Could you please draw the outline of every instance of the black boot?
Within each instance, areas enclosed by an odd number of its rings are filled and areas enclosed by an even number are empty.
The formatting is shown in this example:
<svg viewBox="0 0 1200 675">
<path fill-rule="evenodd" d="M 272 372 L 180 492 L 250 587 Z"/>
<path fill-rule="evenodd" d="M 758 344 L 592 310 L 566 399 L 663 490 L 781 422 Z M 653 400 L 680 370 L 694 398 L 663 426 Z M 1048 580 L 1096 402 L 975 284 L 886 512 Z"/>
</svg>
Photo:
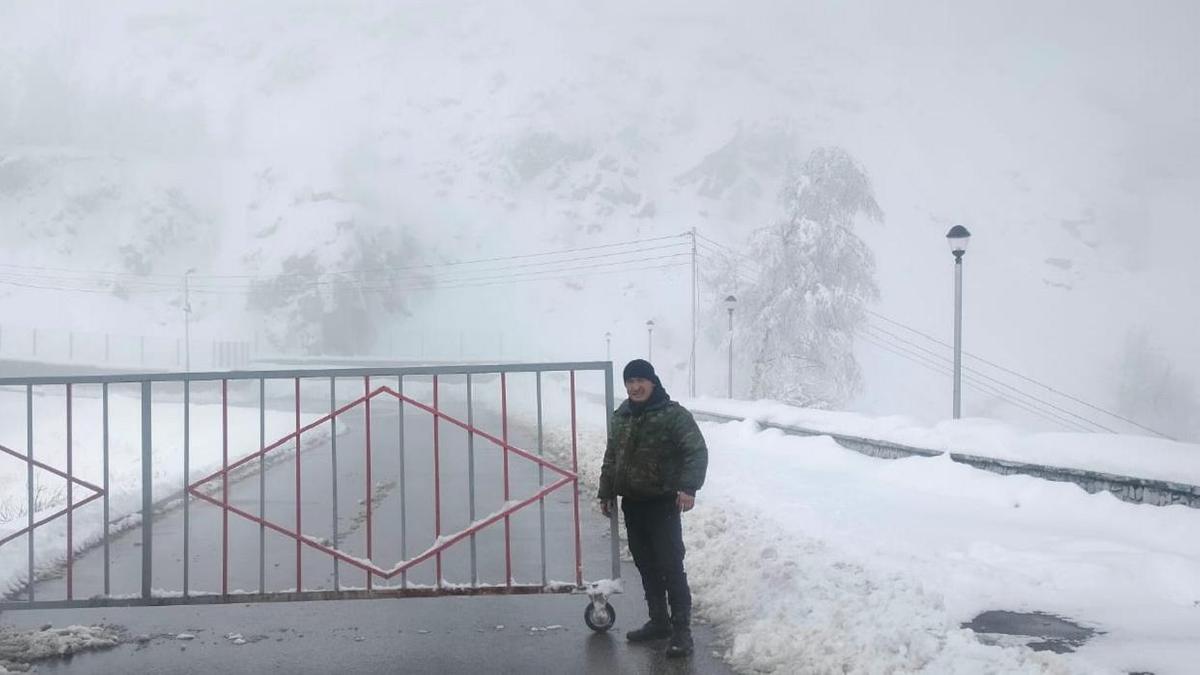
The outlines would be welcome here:
<svg viewBox="0 0 1200 675">
<path fill-rule="evenodd" d="M 693 651 L 694 645 L 689 625 L 685 624 L 674 624 L 668 646 L 665 653 L 669 657 L 681 657 L 690 655 Z"/>
<path fill-rule="evenodd" d="M 669 619 L 665 600 L 661 602 L 649 602 L 649 621 L 640 628 L 627 632 L 626 637 L 629 642 L 640 642 L 664 639 L 672 634 L 671 624 Z"/>
<path fill-rule="evenodd" d="M 627 641 L 632 642 L 640 642 L 665 639 L 672 635 L 672 629 L 670 624 L 665 621 L 658 622 L 651 620 L 644 624 L 641 628 L 627 632 L 626 637 Z"/>
</svg>

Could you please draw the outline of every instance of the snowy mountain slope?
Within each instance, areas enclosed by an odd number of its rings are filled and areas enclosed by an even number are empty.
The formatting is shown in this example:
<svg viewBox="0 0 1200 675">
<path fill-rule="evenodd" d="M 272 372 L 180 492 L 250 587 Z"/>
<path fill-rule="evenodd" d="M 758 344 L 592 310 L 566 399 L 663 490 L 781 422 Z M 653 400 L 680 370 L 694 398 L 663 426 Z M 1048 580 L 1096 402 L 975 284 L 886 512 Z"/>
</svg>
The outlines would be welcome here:
<svg viewBox="0 0 1200 675">
<path fill-rule="evenodd" d="M 646 319 L 655 318 L 655 355 L 677 388 L 685 386 L 689 337 L 687 265 L 659 270 L 653 254 L 628 255 L 625 267 L 578 269 L 578 278 L 456 288 L 449 277 L 409 270 L 401 284 L 363 270 L 508 256 L 679 234 L 691 227 L 731 248 L 778 215 L 782 172 L 816 146 L 842 145 L 868 169 L 886 222 L 859 229 L 876 253 L 882 298 L 878 313 L 947 340 L 951 313 L 951 264 L 941 239 L 951 223 L 965 223 L 977 234 L 966 263 L 966 348 L 1108 407 L 1117 404 L 1119 362 L 1130 331 L 1142 330 L 1186 381 L 1200 375 L 1200 356 L 1191 339 L 1200 323 L 1185 303 L 1200 287 L 1188 261 L 1200 174 L 1188 158 L 1198 148 L 1197 62 L 1187 37 L 1200 20 L 1188 3 L 1163 4 L 1146 13 L 1111 3 L 1037 5 L 1032 11 L 954 3 L 885 8 L 818 3 L 802 8 L 763 3 L 661 4 L 650 11 L 632 4 L 530 3 L 501 8 L 489 3 L 302 3 L 210 8 L 143 2 L 99 9 L 13 4 L 0 11 L 0 213 L 5 262 L 153 274 L 165 286 L 195 266 L 197 322 L 238 332 L 265 331 L 291 349 L 397 347 L 468 342 L 456 351 L 494 358 L 598 358 L 610 330 L 616 360 L 644 353 Z M 868 381 L 859 408 L 937 418 L 949 407 L 945 378 L 867 343 L 860 350 Z M 27 316 L 49 298 L 98 308 L 85 322 L 157 320 L 162 331 L 176 330 L 179 296 L 165 288 L 125 299 L 5 286 L 5 302 Z M 700 391 L 720 391 L 724 384 L 719 310 L 712 313 L 717 338 L 701 346 Z M 299 269 L 319 281 L 247 299 L 281 273 Z M 968 390 L 968 414 L 1021 414 Z M 704 290 L 704 307 L 724 293 Z M 266 275 L 254 280 L 203 275 Z"/>
</svg>

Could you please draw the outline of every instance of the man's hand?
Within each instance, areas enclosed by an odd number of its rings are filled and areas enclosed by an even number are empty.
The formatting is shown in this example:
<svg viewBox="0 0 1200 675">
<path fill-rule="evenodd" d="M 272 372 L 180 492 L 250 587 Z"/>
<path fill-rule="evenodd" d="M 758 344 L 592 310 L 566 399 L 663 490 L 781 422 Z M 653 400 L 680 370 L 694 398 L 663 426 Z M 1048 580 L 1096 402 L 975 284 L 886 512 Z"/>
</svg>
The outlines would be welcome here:
<svg viewBox="0 0 1200 675">
<path fill-rule="evenodd" d="M 677 506 L 680 512 L 686 512 L 692 509 L 695 503 L 695 497 L 682 491 L 677 491 Z"/>
<path fill-rule="evenodd" d="M 600 499 L 600 510 L 605 517 L 610 517 L 615 505 L 615 499 Z"/>
</svg>

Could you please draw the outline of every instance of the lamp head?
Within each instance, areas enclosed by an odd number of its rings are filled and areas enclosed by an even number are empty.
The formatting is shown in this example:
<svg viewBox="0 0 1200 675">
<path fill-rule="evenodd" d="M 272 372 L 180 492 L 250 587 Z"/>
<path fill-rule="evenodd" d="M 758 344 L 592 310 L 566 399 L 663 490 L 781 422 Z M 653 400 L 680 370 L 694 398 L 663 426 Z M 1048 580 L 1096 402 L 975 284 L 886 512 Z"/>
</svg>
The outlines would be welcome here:
<svg viewBox="0 0 1200 675">
<path fill-rule="evenodd" d="M 954 225 L 948 232 L 946 236 L 948 244 L 952 252 L 956 258 L 961 259 L 962 255 L 966 252 L 971 235 L 967 228 L 961 225 Z"/>
</svg>

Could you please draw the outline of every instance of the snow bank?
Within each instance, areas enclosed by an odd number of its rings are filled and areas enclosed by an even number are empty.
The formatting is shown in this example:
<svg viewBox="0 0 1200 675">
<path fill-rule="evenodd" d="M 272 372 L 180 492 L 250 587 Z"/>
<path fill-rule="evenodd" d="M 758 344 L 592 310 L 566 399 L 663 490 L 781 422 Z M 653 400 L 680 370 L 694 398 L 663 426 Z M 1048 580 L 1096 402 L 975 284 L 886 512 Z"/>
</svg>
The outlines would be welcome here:
<svg viewBox="0 0 1200 675">
<path fill-rule="evenodd" d="M 1021 476 L 997 476 L 937 457 L 882 461 L 845 450 L 826 437 L 801 438 L 757 429 L 753 423 L 702 424 L 712 454 L 708 481 L 695 511 L 684 518 L 689 567 L 700 608 L 734 638 L 727 658 L 740 669 L 763 672 L 1129 672 L 1187 673 L 1200 653 L 1200 539 L 1200 510 L 1129 505 L 1105 494 L 1088 495 L 1072 486 Z M 1054 656 L 1020 647 L 983 646 L 960 625 L 986 609 L 1050 612 L 1078 620 L 1104 633 L 1071 656 Z"/>
<path fill-rule="evenodd" d="M 56 629 L 48 626 L 37 630 L 24 630 L 0 625 L 0 673 L 28 671 L 32 662 L 58 657 L 67 657 L 83 651 L 112 648 L 120 644 L 120 637 L 115 629 L 109 627 L 72 625 L 61 629 Z"/>
</svg>

